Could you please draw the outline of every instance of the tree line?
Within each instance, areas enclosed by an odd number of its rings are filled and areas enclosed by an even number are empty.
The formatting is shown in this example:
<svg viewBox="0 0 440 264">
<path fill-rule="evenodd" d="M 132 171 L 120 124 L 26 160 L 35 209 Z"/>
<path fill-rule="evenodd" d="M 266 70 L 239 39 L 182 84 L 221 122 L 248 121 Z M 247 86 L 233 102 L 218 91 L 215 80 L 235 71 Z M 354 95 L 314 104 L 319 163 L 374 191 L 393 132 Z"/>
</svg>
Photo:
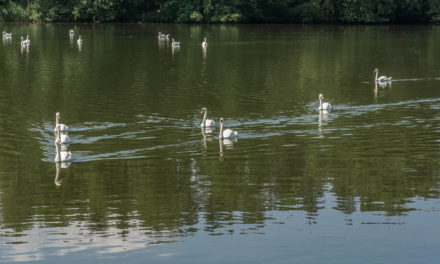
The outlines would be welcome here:
<svg viewBox="0 0 440 264">
<path fill-rule="evenodd" d="M 60 22 L 162 22 L 185 23 L 428 23 L 440 23 L 440 0 L 151 0 L 147 1 L 141 0 L 0 0 L 0 20 L 5 21 Z"/>
</svg>

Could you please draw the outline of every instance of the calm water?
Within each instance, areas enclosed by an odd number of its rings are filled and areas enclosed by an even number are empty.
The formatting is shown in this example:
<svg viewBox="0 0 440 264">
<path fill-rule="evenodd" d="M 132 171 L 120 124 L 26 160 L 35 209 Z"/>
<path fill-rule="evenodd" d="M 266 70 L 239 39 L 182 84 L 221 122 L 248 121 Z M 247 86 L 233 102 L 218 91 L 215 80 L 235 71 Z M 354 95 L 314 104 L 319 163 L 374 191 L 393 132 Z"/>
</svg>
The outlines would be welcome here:
<svg viewBox="0 0 440 264">
<path fill-rule="evenodd" d="M 440 26 L 313 26 L 291 25 L 202 26 L 157 24 L 131 25 L 77 25 L 75 40 L 68 39 L 69 25 L 0 24 L 0 30 L 14 33 L 12 41 L 2 41 L 0 52 L 0 262 L 81 263 L 431 263 L 439 263 L 440 221 Z M 72 162 L 56 165 L 53 129 L 57 110 L 62 113 L 61 121 L 70 127 Z M 218 141 L 218 127 L 204 133 L 200 128 L 202 106 L 207 108 L 212 119 L 225 118 L 225 126 L 238 131 L 239 139 Z M 393 82 L 386 87 L 375 87 L 373 69 L 378 67 L 381 75 L 393 75 Z M 158 42 L 157 31 L 168 33 L 182 43 L 180 49 L 172 49 L 169 42 Z M 318 113 L 318 93 L 323 93 L 335 109 L 330 112 Z M 29 34 L 32 41 L 29 48 L 20 49 L 19 36 Z M 200 44 L 205 35 L 208 39 L 208 48 L 203 51 Z M 79 32 L 84 40 L 80 49 L 75 42 Z"/>
</svg>

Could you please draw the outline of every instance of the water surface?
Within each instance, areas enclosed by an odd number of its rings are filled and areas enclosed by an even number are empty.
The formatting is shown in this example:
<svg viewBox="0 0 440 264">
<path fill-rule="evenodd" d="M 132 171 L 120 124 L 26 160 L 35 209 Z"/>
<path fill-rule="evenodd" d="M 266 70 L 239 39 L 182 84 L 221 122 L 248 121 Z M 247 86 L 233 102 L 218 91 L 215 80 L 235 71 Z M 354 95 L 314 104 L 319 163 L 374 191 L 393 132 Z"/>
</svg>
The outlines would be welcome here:
<svg viewBox="0 0 440 264">
<path fill-rule="evenodd" d="M 331 26 L 275 25 L 203 26 L 197 25 L 145 24 L 128 25 L 0 24 L 3 30 L 14 33 L 12 41 L 2 41 L 0 52 L 0 262 L 27 262 L 56 263 L 60 261 L 90 263 L 243 263 L 438 263 L 440 207 L 439 153 L 440 148 L 440 69 L 438 48 L 440 41 L 439 26 Z M 55 164 L 54 129 L 56 111 L 61 112 L 62 122 L 70 126 L 72 163 Z M 218 141 L 218 126 L 211 131 L 200 130 L 201 107 L 208 107 L 210 119 L 225 118 L 225 126 L 238 131 L 238 139 Z M 394 81 L 385 87 L 375 86 L 373 71 L 377 67 L 382 75 L 392 75 Z M 182 44 L 179 49 L 172 49 L 169 41 L 158 41 L 157 31 L 168 33 Z M 334 109 L 330 112 L 318 112 L 318 93 L 323 93 Z M 30 35 L 31 46 L 20 49 L 19 35 Z M 200 43 L 206 35 L 209 47 L 204 51 Z M 78 34 L 69 40 L 68 31 L 72 26 Z M 82 34 L 83 43 L 80 48 L 75 41 Z"/>
</svg>

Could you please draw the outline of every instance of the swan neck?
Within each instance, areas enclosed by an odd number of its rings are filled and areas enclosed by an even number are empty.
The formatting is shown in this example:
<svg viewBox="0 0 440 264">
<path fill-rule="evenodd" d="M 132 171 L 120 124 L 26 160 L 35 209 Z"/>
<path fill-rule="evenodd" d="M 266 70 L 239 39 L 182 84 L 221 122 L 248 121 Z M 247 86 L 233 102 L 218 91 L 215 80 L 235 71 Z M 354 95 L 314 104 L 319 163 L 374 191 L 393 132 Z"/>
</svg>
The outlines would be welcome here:
<svg viewBox="0 0 440 264">
<path fill-rule="evenodd" d="M 219 139 L 223 139 L 223 122 L 220 123 L 220 124 Z"/>
<path fill-rule="evenodd" d="M 320 107 L 322 107 L 322 98 L 320 96 L 319 100 L 320 104 Z"/>
<path fill-rule="evenodd" d="M 206 125 L 207 112 L 205 109 L 203 117 L 202 126 L 205 127 Z"/>
<path fill-rule="evenodd" d="M 378 70 L 376 72 L 375 79 L 377 82 L 378 78 Z"/>
</svg>

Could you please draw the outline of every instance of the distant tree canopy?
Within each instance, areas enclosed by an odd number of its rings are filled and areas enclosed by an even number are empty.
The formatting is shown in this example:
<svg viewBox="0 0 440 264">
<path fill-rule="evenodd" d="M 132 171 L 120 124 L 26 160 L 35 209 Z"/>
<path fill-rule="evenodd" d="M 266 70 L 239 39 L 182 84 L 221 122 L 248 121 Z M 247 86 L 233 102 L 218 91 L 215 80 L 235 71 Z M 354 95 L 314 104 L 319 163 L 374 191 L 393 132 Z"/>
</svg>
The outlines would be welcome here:
<svg viewBox="0 0 440 264">
<path fill-rule="evenodd" d="M 0 0 L 0 20 L 15 21 L 56 22 L 67 21 L 90 22 L 166 22 L 189 23 L 389 23 L 412 23 L 427 22 L 436 23 L 440 22 L 440 0 L 151 0 L 147 1 L 141 0 L 6 0 Z"/>
</svg>

